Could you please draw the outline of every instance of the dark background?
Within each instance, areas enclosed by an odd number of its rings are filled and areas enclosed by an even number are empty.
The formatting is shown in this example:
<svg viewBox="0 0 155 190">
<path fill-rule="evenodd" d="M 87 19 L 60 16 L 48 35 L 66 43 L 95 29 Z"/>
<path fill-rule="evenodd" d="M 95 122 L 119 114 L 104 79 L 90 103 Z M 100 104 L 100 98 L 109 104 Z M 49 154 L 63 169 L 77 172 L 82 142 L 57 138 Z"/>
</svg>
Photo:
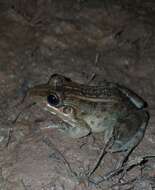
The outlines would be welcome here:
<svg viewBox="0 0 155 190">
<path fill-rule="evenodd" d="M 88 83 L 93 75 L 95 77 L 91 84 L 96 84 L 104 79 L 122 84 L 133 90 L 138 94 L 148 103 L 150 115 L 150 121 L 144 139 L 131 155 L 130 159 L 136 160 L 137 156 L 142 158 L 147 155 L 155 155 L 155 131 L 154 127 L 155 121 L 155 45 L 155 0 L 86 0 L 35 0 L 31 1 L 25 0 L 4 1 L 0 0 L 0 125 L 0 142 L 1 146 L 0 159 L 0 189 L 7 190 L 61 190 L 65 189 L 69 190 L 94 189 L 132 189 L 139 190 L 144 189 L 153 190 L 155 187 L 155 162 L 153 158 L 125 173 L 125 178 L 120 182 L 117 175 L 112 181 L 108 181 L 99 186 L 79 184 L 68 175 L 61 157 L 56 150 L 57 147 L 64 155 L 75 170 L 82 173 L 89 168 L 91 168 L 103 146 L 102 142 L 99 137 L 95 144 L 91 138 L 75 141 L 67 138 L 55 130 L 48 132 L 45 129 L 49 122 L 56 122 L 56 118 L 35 107 L 24 110 L 16 123 L 12 125 L 12 122 L 25 105 L 19 104 L 29 86 L 47 82 L 52 73 L 58 73 L 69 77 L 78 82 L 84 83 Z M 106 156 L 97 174 L 102 175 L 113 168 L 118 158 L 122 155 L 116 154 Z M 43 141 L 43 135 L 47 135 L 52 141 L 53 147 L 47 146 Z M 86 145 L 81 149 L 80 148 L 82 141 L 86 141 Z M 15 129 L 13 133 L 9 132 L 11 128 Z M 8 141 L 9 138 L 9 147 L 5 146 Z M 44 130 L 38 132 L 39 127 Z"/>
</svg>

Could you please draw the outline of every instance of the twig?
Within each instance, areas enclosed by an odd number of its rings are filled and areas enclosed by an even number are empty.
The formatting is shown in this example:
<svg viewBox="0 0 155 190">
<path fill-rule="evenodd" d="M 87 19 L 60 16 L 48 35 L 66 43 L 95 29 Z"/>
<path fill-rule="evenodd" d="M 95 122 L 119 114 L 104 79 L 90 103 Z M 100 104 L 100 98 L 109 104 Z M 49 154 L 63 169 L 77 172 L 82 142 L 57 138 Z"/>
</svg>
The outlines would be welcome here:
<svg viewBox="0 0 155 190">
<path fill-rule="evenodd" d="M 90 172 L 89 171 L 88 177 L 90 177 L 96 170 L 99 166 L 103 158 L 107 152 L 106 149 L 106 145 L 103 150 L 101 152 L 97 161 L 96 163 L 95 161 L 95 164 Z"/>
<path fill-rule="evenodd" d="M 15 123 L 16 123 L 18 119 L 21 115 L 25 109 L 29 109 L 31 107 L 37 103 L 35 103 L 34 102 L 30 104 L 23 108 L 22 111 L 19 112 L 15 119 L 11 122 L 13 126 Z M 6 145 L 7 148 L 11 140 L 13 131 L 14 130 L 12 126 L 9 130 L 8 139 Z"/>
<path fill-rule="evenodd" d="M 95 59 L 94 63 L 96 67 L 99 60 L 100 54 L 98 53 L 96 53 Z"/>
<path fill-rule="evenodd" d="M 135 177 L 135 178 L 130 180 L 123 183 L 121 183 L 119 182 L 112 185 L 111 186 L 111 187 L 120 186 L 128 185 L 136 181 L 137 179 L 137 177 Z"/>
<path fill-rule="evenodd" d="M 90 77 L 90 78 L 87 83 L 88 86 L 92 81 L 93 81 L 96 76 L 96 73 L 93 72 L 91 76 Z"/>
<path fill-rule="evenodd" d="M 10 127 L 8 134 L 8 137 L 7 142 L 5 146 L 8 147 L 9 144 L 12 136 L 13 131 L 13 127 Z"/>
<path fill-rule="evenodd" d="M 87 83 L 88 86 L 92 81 L 93 81 L 96 76 L 96 74 L 97 73 L 93 72 L 90 77 L 90 78 Z M 96 53 L 94 63 L 95 66 L 97 66 L 97 62 L 98 64 L 100 54 L 98 53 Z"/>
<path fill-rule="evenodd" d="M 89 172 L 88 177 L 90 177 L 96 170 L 99 166 L 103 158 L 107 152 L 107 150 L 112 144 L 111 143 L 113 139 L 113 138 L 114 137 L 110 138 L 108 142 L 107 142 L 105 146 L 101 152 L 97 161 L 93 167 L 93 169 Z"/>
<path fill-rule="evenodd" d="M 48 137 L 44 136 L 46 137 L 43 137 L 42 141 L 48 146 L 53 149 L 60 155 L 63 160 L 64 164 L 69 170 L 71 174 L 73 174 L 74 177 L 77 177 L 78 176 L 76 172 L 74 172 L 69 163 L 62 153 L 58 150 Z"/>
<path fill-rule="evenodd" d="M 134 158 L 136 159 L 130 161 L 122 166 L 114 170 L 102 177 L 102 179 L 97 182 L 94 183 L 97 185 L 102 182 L 111 178 L 114 176 L 120 174 L 125 168 L 127 172 L 128 171 L 135 166 L 142 164 L 142 163 L 148 159 L 153 158 L 155 158 L 155 155 L 149 155 L 141 157 Z"/>
<path fill-rule="evenodd" d="M 20 116 L 25 110 L 30 108 L 35 105 L 37 104 L 34 102 L 30 104 L 29 104 L 22 109 L 18 114 L 14 120 L 13 119 L 12 124 L 16 123 L 16 122 Z"/>
</svg>

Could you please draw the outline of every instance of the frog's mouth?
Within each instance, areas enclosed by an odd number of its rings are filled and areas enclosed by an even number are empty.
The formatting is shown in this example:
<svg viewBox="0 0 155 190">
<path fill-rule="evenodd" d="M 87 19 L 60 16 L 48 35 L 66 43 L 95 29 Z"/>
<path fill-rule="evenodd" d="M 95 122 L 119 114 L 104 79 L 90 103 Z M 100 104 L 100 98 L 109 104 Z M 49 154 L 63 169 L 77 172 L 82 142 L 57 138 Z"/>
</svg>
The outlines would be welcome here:
<svg viewBox="0 0 155 190">
<path fill-rule="evenodd" d="M 58 116 L 60 118 L 65 122 L 72 124 L 75 124 L 76 123 L 75 112 L 74 108 L 70 106 L 65 106 L 57 107 L 51 106 L 51 105 L 47 103 L 47 105 L 45 109 L 47 111 L 54 115 Z"/>
</svg>

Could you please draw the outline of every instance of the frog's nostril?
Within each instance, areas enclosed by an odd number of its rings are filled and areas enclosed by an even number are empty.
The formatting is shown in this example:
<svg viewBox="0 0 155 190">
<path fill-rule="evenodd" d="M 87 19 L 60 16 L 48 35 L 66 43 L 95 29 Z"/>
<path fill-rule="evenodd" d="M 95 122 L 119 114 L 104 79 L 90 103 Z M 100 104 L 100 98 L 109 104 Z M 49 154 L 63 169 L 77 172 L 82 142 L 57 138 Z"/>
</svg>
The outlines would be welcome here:
<svg viewBox="0 0 155 190">
<path fill-rule="evenodd" d="M 53 94 L 47 96 L 47 101 L 51 106 L 55 106 L 59 104 L 59 101 L 60 103 L 59 97 L 54 94 L 52 95 Z"/>
</svg>

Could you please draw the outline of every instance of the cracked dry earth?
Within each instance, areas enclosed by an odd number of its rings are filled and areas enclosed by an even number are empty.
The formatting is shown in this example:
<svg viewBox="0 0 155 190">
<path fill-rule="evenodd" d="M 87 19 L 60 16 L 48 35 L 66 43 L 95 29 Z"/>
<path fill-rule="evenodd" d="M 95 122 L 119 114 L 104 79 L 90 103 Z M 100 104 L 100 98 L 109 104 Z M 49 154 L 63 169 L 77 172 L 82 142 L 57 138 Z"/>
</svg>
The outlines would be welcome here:
<svg viewBox="0 0 155 190">
<path fill-rule="evenodd" d="M 0 3 L 0 98 L 0 190 L 69 190 L 118 189 L 123 190 L 132 189 L 137 190 L 142 189 L 147 190 L 151 190 L 155 189 L 155 161 L 154 157 L 148 157 L 155 155 L 155 82 L 155 34 L 154 36 L 155 26 L 153 25 L 154 13 L 153 4 L 147 2 L 144 7 L 142 6 L 132 12 L 132 7 L 125 9 L 125 6 L 115 2 L 107 5 L 100 1 L 95 4 L 83 1 L 75 1 L 71 3 L 64 1 L 60 3 L 53 1 L 52 3 L 43 1 L 41 5 L 37 7 L 32 3 L 27 4 L 23 0 L 24 6 L 19 6 Z M 80 175 L 84 174 L 90 171 L 104 146 L 101 134 L 95 135 L 95 140 L 91 136 L 76 140 L 67 137 L 63 135 L 55 129 L 49 130 L 47 127 L 49 123 L 55 123 L 59 122 L 57 118 L 45 112 L 36 106 L 27 106 L 31 100 L 27 99 L 22 104 L 21 102 L 28 87 L 41 83 L 45 83 L 53 73 L 58 73 L 69 77 L 78 82 L 87 83 L 95 76 L 91 83 L 95 84 L 104 79 L 122 84 L 133 90 L 143 98 L 149 104 L 150 120 L 144 138 L 140 144 L 131 154 L 127 163 L 130 161 L 136 162 L 137 166 L 130 168 L 130 170 L 114 176 L 98 185 L 84 181 L 78 181 L 74 175 L 70 172 L 69 165 L 74 172 Z M 109 152 L 103 159 L 99 167 L 96 171 L 93 177 L 102 176 L 113 169 L 122 155 L 121 153 L 110 154 Z M 144 10 L 152 5 L 151 13 Z M 13 122 L 20 112 L 22 112 L 16 121 L 17 122 Z M 140 164 L 135 161 L 140 159 Z"/>
</svg>

